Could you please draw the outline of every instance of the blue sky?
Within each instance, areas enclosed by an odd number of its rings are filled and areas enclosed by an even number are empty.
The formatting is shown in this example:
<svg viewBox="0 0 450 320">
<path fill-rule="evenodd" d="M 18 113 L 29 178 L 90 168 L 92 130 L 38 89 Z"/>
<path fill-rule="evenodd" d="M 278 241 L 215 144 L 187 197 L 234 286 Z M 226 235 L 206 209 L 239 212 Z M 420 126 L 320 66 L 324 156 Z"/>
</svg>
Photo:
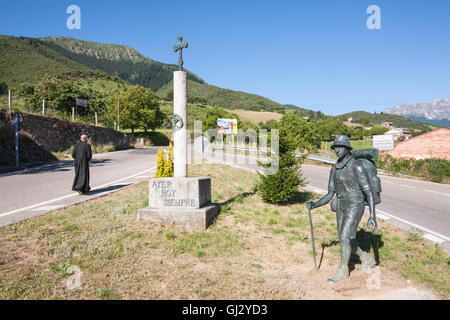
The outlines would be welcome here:
<svg viewBox="0 0 450 320">
<path fill-rule="evenodd" d="M 171 50 L 180 33 L 189 43 L 189 48 L 183 52 L 184 67 L 196 73 L 212 85 L 261 95 L 284 104 L 292 104 L 334 115 L 356 110 L 377 111 L 402 103 L 412 103 L 450 96 L 450 1 L 362 0 L 298 0 L 288 1 L 218 0 L 150 1 L 86 0 L 82 1 L 44 0 L 0 0 L 0 34 L 31 37 L 68 36 L 84 40 L 129 45 L 150 58 L 166 63 L 177 63 L 177 55 Z M 73 3 L 81 8 L 81 30 L 68 30 L 66 8 Z M 369 5 L 379 5 L 381 12 L 381 30 L 369 30 L 365 23 L 370 15 L 365 12 Z"/>
</svg>

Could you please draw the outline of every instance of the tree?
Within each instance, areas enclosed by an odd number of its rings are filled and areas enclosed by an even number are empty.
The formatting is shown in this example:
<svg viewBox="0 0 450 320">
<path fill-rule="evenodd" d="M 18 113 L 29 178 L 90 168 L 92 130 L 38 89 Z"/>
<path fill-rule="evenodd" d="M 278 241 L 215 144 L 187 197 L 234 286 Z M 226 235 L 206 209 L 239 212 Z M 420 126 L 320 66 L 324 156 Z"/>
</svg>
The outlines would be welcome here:
<svg viewBox="0 0 450 320">
<path fill-rule="evenodd" d="M 1 82 L 3 83 L 0 83 L 0 95 L 5 94 L 9 93 L 8 92 L 8 87 L 6 83 L 5 82 Z"/>
<path fill-rule="evenodd" d="M 280 139 L 280 141 L 282 136 L 284 141 L 285 138 L 285 144 L 290 146 L 294 150 L 298 150 L 302 152 L 306 149 L 307 150 L 315 150 L 320 147 L 320 140 L 316 134 L 313 123 L 308 122 L 302 118 L 294 114 L 290 115 L 286 115 L 282 118 L 278 124 Z"/>
<path fill-rule="evenodd" d="M 344 124 L 342 120 L 337 119 L 333 118 L 326 118 L 316 122 L 316 134 L 321 141 L 328 141 L 333 140 L 336 135 L 349 135 L 349 128 Z"/>
<path fill-rule="evenodd" d="M 134 86 L 119 95 L 120 99 L 120 127 L 124 129 L 131 129 L 132 133 L 134 134 L 135 129 L 152 130 L 160 126 L 164 117 L 163 113 L 159 110 L 159 103 L 158 99 L 151 89 L 149 89 L 139 86 Z M 113 107 L 109 106 L 110 113 L 115 115 L 117 111 L 117 99 L 113 99 L 110 103 Z"/>
<path fill-rule="evenodd" d="M 270 175 L 265 173 L 261 175 L 258 171 L 257 192 L 265 203 L 286 204 L 291 200 L 299 185 L 305 185 L 304 179 L 300 167 L 303 161 L 303 158 L 297 158 L 295 154 L 295 143 L 280 130 L 279 135 L 279 154 L 274 156 L 278 158 L 279 164 L 279 168 L 274 174 Z M 266 164 L 259 162 L 259 164 L 264 169 L 268 168 L 271 164 Z"/>
</svg>

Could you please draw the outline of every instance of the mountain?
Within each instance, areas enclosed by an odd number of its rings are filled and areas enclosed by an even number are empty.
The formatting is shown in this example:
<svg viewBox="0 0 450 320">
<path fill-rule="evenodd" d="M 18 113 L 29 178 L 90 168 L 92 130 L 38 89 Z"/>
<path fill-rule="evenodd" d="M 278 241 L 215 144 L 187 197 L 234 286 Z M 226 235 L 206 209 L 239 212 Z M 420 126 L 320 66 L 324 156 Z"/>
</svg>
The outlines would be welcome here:
<svg viewBox="0 0 450 320">
<path fill-rule="evenodd" d="M 112 44 L 104 44 L 64 37 L 54 38 L 50 37 L 37 39 L 20 37 L 0 36 L 0 84 L 5 82 L 9 88 L 14 88 L 21 84 L 34 82 L 40 79 L 46 73 L 56 76 L 60 76 L 87 79 L 86 83 L 92 82 L 91 79 L 105 79 L 99 85 L 106 88 L 115 87 L 121 82 L 141 85 L 154 90 L 161 98 L 170 98 L 173 94 L 173 71 L 177 70 L 178 66 L 161 63 L 144 56 L 132 48 L 127 46 Z M 194 100 L 204 102 L 209 105 L 214 105 L 226 109 L 242 109 L 258 111 L 267 111 L 283 113 L 295 113 L 315 119 L 322 117 L 322 113 L 296 107 L 292 105 L 284 105 L 258 95 L 216 87 L 208 84 L 202 79 L 191 72 L 186 70 L 188 74 L 189 97 Z"/>
<path fill-rule="evenodd" d="M 432 124 L 438 126 L 443 126 L 450 127 L 450 98 L 444 99 L 437 99 L 432 103 L 423 102 L 419 102 L 414 104 L 400 104 L 394 107 L 385 109 L 384 113 L 400 115 L 411 119 L 423 122 Z"/>
<path fill-rule="evenodd" d="M 267 98 L 257 95 L 218 87 L 188 80 L 188 88 L 189 98 L 200 98 L 210 105 L 214 105 L 221 108 L 228 109 L 241 109 L 257 111 L 263 111 L 282 112 L 288 108 Z M 173 80 L 156 92 L 161 97 L 170 99 L 173 95 Z"/>
<path fill-rule="evenodd" d="M 361 117 L 365 117 L 369 118 L 370 122 L 376 125 L 380 125 L 384 122 L 392 122 L 394 127 L 402 128 L 406 128 L 414 130 L 418 130 L 426 132 L 430 131 L 432 128 L 426 124 L 419 121 L 413 120 L 399 115 L 383 113 L 376 113 L 372 114 L 368 112 L 364 111 L 353 111 L 355 112 L 348 113 L 338 116 L 339 119 L 344 120 L 349 119 L 347 118 L 352 117 L 354 121 Z"/>
<path fill-rule="evenodd" d="M 72 60 L 91 68 L 103 71 L 111 75 L 115 75 L 133 84 L 137 84 L 151 89 L 155 91 L 168 83 L 173 77 L 173 71 L 178 70 L 178 65 L 160 63 L 144 56 L 134 49 L 128 46 L 113 44 L 104 44 L 65 37 L 53 38 L 49 37 L 40 39 L 45 45 L 64 56 Z M 202 79 L 188 70 L 188 79 L 195 82 L 204 83 Z"/>
<path fill-rule="evenodd" d="M 5 82 L 11 89 L 23 83 L 37 81 L 46 73 L 57 75 L 65 75 L 95 77 L 109 77 L 106 73 L 93 70 L 60 54 L 44 45 L 40 40 L 31 38 L 4 36 L 0 36 L 0 83 Z"/>
</svg>

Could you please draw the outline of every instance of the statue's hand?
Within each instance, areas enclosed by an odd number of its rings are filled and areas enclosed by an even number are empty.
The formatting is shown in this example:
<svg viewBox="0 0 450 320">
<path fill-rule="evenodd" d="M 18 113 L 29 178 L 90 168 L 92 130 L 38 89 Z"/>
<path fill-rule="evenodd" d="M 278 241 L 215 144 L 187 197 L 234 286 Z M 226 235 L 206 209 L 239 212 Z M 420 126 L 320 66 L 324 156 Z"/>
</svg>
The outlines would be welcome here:
<svg viewBox="0 0 450 320">
<path fill-rule="evenodd" d="M 315 207 L 315 203 L 312 201 L 307 201 L 306 203 L 306 207 L 311 210 L 312 209 L 316 208 Z"/>
<path fill-rule="evenodd" d="M 368 221 L 368 225 L 367 225 L 369 229 L 373 229 L 371 231 L 372 234 L 374 234 L 377 228 L 377 226 L 376 219 L 372 217 L 370 217 Z"/>
</svg>

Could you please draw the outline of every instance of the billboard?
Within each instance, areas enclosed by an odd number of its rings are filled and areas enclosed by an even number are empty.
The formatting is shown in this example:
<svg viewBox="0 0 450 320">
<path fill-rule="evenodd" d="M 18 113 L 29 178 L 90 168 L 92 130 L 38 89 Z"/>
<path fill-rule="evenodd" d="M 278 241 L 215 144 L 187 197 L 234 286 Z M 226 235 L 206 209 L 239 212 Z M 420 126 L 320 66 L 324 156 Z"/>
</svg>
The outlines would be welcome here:
<svg viewBox="0 0 450 320">
<path fill-rule="evenodd" d="M 387 135 L 373 135 L 373 148 L 375 148 L 381 150 L 394 150 L 394 148 L 393 135 L 389 135 L 391 134 Z"/>
<path fill-rule="evenodd" d="M 237 134 L 237 119 L 217 119 L 217 123 L 218 133 L 221 134 Z"/>
</svg>

